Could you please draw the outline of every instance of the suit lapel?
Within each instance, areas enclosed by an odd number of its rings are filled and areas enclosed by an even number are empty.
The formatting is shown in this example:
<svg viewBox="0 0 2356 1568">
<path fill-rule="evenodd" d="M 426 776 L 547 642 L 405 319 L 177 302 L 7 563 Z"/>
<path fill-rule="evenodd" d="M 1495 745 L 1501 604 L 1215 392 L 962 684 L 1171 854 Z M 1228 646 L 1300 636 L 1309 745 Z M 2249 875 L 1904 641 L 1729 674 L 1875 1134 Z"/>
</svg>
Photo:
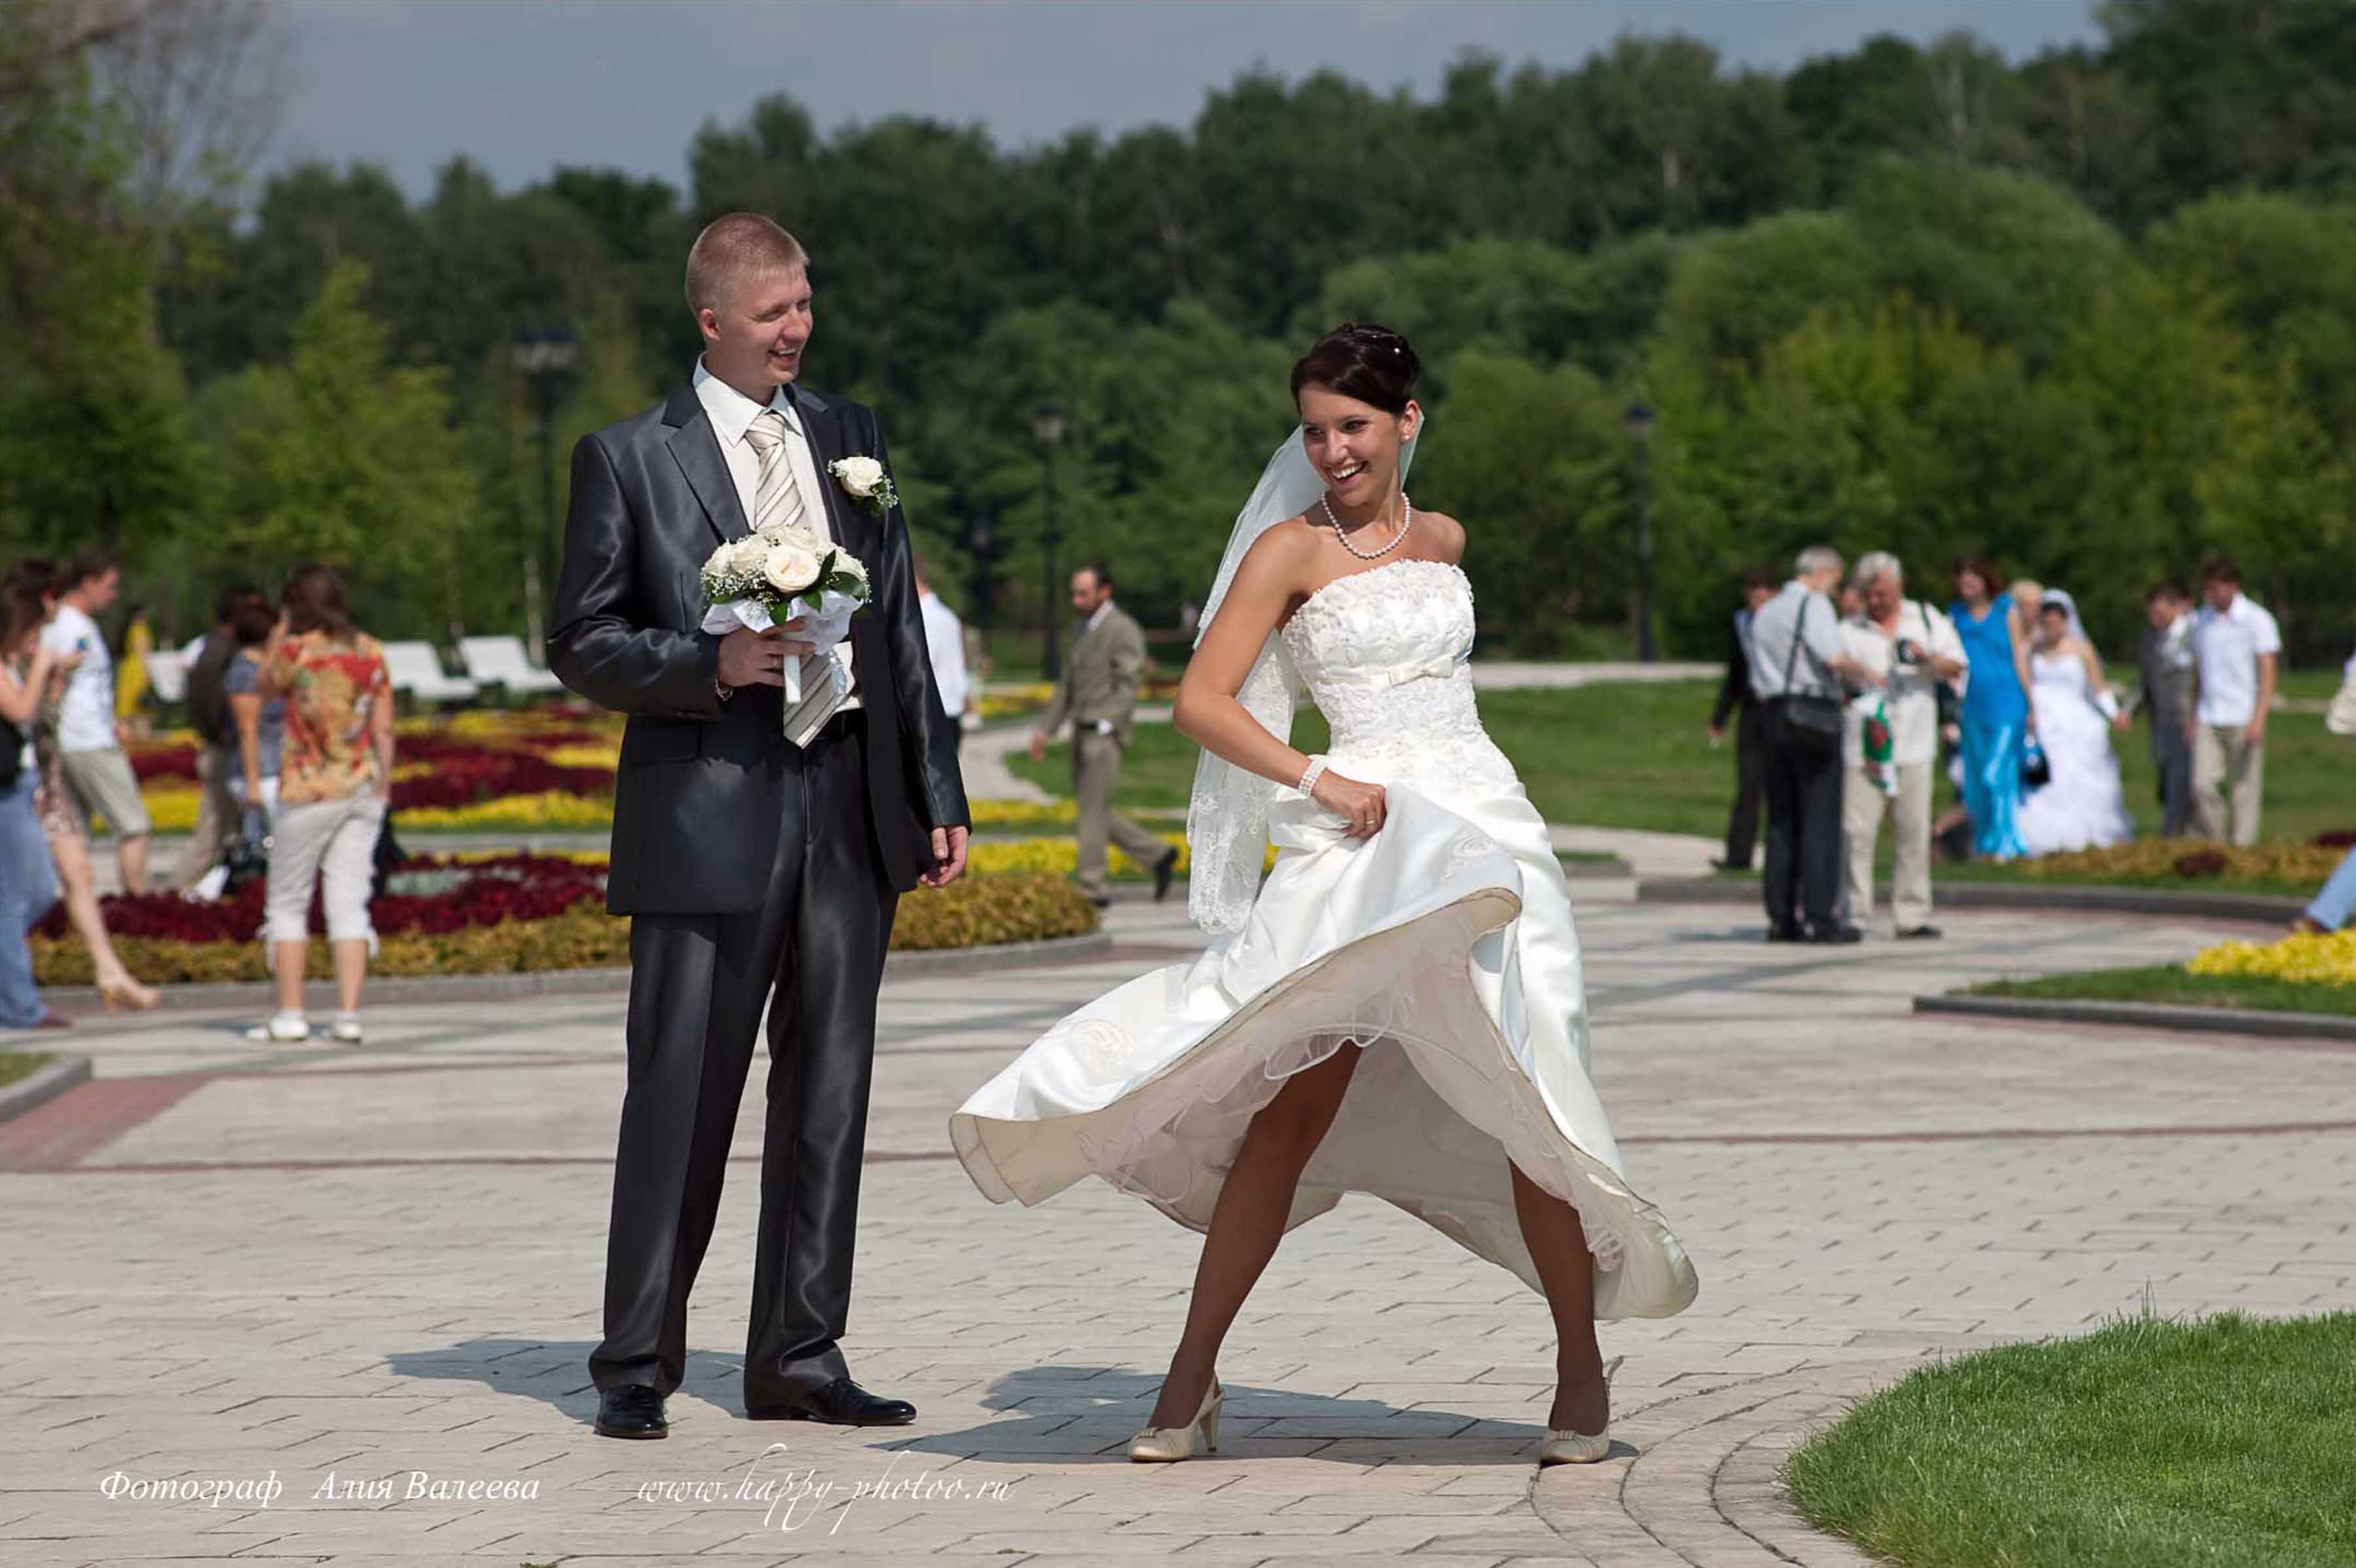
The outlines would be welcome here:
<svg viewBox="0 0 2356 1568">
<path fill-rule="evenodd" d="M 667 445 L 699 502 L 706 519 L 719 542 L 741 538 L 751 530 L 708 415 L 691 386 L 676 392 L 666 408 L 665 422 L 673 428 Z"/>
<path fill-rule="evenodd" d="M 850 453 L 840 411 L 831 402 L 818 394 L 797 387 L 792 395 L 798 411 L 803 418 L 819 472 L 819 483 L 834 541 L 842 549 L 870 567 L 875 563 L 880 530 L 868 508 L 852 501 L 830 471 L 831 464 Z"/>
</svg>

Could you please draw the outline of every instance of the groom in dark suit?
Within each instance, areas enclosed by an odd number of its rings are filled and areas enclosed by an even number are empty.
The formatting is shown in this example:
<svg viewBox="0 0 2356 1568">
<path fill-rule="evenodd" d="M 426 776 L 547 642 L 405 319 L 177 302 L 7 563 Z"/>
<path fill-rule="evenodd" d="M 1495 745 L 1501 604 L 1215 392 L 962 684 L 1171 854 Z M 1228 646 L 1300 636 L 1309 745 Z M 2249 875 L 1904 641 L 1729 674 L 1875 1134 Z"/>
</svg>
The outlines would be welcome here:
<svg viewBox="0 0 2356 1568">
<path fill-rule="evenodd" d="M 889 460 L 872 411 L 797 385 L 813 320 L 806 253 L 766 217 L 734 212 L 708 226 L 689 255 L 686 293 L 706 346 L 692 379 L 656 408 L 582 439 L 573 454 L 566 543 L 549 643 L 549 666 L 577 694 L 628 715 L 617 772 L 608 909 L 632 917 L 627 1062 L 609 1235 L 603 1340 L 590 1359 L 602 1435 L 665 1436 L 664 1399 L 683 1379 L 686 1300 L 712 1230 L 731 1136 L 765 1004 L 770 1056 L 758 1242 L 744 1390 L 747 1415 L 873 1425 L 912 1421 L 913 1405 L 869 1393 L 851 1379 L 843 1354 L 878 988 L 898 897 L 916 884 L 945 885 L 963 870 L 969 819 L 952 731 L 934 689 L 905 522 L 897 508 L 861 498 L 830 466 L 847 456 Z M 788 523 L 828 538 L 867 565 L 873 599 L 836 649 L 817 649 L 785 628 L 705 634 L 699 568 L 718 544 L 751 532 L 751 520 Z M 783 669 L 797 659 L 806 699 L 793 716 L 805 745 L 787 739 Z"/>
</svg>

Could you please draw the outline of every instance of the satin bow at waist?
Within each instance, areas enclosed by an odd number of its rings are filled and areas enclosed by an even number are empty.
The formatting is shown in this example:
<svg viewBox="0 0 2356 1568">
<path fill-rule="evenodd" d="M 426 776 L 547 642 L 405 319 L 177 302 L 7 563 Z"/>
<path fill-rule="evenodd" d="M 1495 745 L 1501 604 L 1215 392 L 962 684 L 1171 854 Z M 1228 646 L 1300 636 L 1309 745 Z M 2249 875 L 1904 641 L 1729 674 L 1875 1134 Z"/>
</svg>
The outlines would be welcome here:
<svg viewBox="0 0 2356 1568">
<path fill-rule="evenodd" d="M 1450 679 L 1459 669 L 1469 666 L 1470 647 L 1451 655 L 1440 655 L 1385 666 L 1365 666 L 1333 671 L 1329 678 L 1388 687 L 1403 685 L 1422 678 Z"/>
</svg>

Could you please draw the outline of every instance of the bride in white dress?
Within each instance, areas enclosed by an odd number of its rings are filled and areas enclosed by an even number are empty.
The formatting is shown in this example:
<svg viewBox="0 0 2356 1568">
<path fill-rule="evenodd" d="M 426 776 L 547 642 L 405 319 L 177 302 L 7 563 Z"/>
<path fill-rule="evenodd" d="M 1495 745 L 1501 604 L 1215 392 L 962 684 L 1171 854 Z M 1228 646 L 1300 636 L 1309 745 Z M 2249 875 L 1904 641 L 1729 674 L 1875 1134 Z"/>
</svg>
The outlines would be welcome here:
<svg viewBox="0 0 2356 1568">
<path fill-rule="evenodd" d="M 2049 782 L 2029 793 L 2019 810 L 2019 825 L 2028 853 L 2032 856 L 2108 846 L 2133 837 L 2133 824 L 2125 805 L 2119 765 L 2109 733 L 2118 709 L 2104 683 L 2099 656 L 2084 635 L 2071 596 L 2059 589 L 2048 589 L 2040 600 L 2029 659 L 2035 732 L 2050 763 Z"/>
<path fill-rule="evenodd" d="M 1093 1173 L 1206 1236 L 1183 1334 L 1134 1459 L 1183 1459 L 1216 1438 L 1218 1346 L 1282 1234 L 1358 1190 L 1387 1200 L 1545 1295 L 1557 1329 L 1558 1382 L 1540 1462 L 1592 1461 L 1607 1453 L 1608 1378 L 1594 1335 L 1597 1318 L 1674 1316 L 1696 1298 L 1696 1274 L 1661 1214 L 1629 1186 L 1590 1072 L 1582 965 L 1566 883 L 1542 819 L 1478 719 L 1468 664 L 1475 623 L 1458 522 L 1409 506 L 1401 481 L 1423 413 L 1410 397 L 1418 363 L 1403 338 L 1378 327 L 1345 326 L 1322 340 L 1293 371 L 1301 431 L 1278 453 L 1238 524 L 1177 698 L 1176 725 L 1205 751 L 1190 814 L 1191 910 L 1213 935 L 1201 957 L 1137 977 L 1062 1020 L 968 1100 L 950 1120 L 957 1154 L 985 1196 L 1035 1204 Z M 1303 685 L 1332 726 L 1332 752 L 1309 758 L 1288 743 L 1295 685 Z M 1279 852 L 1263 888 L 1258 874 L 1270 841 Z"/>
</svg>

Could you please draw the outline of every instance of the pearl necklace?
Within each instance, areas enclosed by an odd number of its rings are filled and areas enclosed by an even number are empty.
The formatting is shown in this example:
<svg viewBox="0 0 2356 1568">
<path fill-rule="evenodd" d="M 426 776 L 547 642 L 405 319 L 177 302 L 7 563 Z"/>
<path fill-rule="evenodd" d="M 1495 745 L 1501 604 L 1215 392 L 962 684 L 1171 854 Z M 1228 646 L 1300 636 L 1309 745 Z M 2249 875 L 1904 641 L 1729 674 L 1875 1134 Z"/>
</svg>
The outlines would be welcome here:
<svg viewBox="0 0 2356 1568">
<path fill-rule="evenodd" d="M 1361 550 L 1354 544 L 1335 516 L 1328 500 L 1321 496 L 1321 506 L 1338 540 L 1353 556 L 1364 560 L 1377 560 L 1398 547 L 1407 536 L 1411 527 L 1412 517 L 1412 505 L 1402 493 L 1402 517 L 1398 532 L 1388 543 L 1370 552 Z"/>
</svg>

